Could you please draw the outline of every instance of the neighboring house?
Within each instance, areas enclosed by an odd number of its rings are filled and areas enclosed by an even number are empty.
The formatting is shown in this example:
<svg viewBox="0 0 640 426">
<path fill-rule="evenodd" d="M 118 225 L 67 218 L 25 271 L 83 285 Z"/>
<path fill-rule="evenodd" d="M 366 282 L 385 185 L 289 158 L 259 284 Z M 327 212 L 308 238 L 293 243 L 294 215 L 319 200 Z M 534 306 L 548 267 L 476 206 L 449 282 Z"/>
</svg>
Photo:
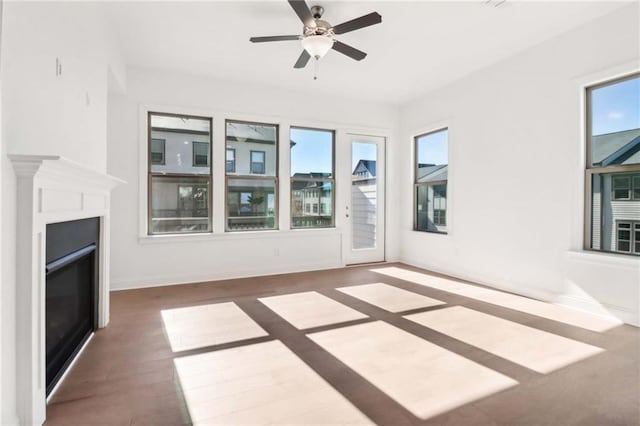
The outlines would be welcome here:
<svg viewBox="0 0 640 426">
<path fill-rule="evenodd" d="M 352 175 L 352 181 L 360 179 L 366 179 L 375 178 L 376 174 L 376 160 L 359 160 L 354 169 Z"/>
<path fill-rule="evenodd" d="M 326 222 L 327 227 L 331 225 L 333 198 L 331 187 L 325 181 L 295 180 L 297 178 L 311 179 L 316 178 L 320 179 L 330 177 L 330 173 L 296 173 L 292 176 L 291 191 L 292 195 L 291 202 L 293 215 L 291 220 L 299 222 L 298 227 L 305 221 L 307 217 L 314 217 L 314 223 L 318 224 L 318 220 Z"/>
<path fill-rule="evenodd" d="M 629 253 L 640 254 L 640 172 L 630 173 L 603 174 L 595 175 L 592 184 L 592 248 L 596 249 Z M 592 137 L 592 160 L 594 166 L 608 166 L 640 163 L 640 128 L 624 131 L 599 135 Z"/>
<path fill-rule="evenodd" d="M 211 158 L 209 121 L 166 116 L 154 116 L 151 128 L 150 164 L 153 175 L 152 208 L 152 219 L 164 225 L 156 226 L 156 230 L 169 229 L 174 230 L 186 226 L 192 231 L 206 230 L 208 225 L 209 193 L 209 182 Z M 225 168 L 228 177 L 227 200 L 228 228 L 273 227 L 275 218 L 275 179 L 242 179 L 242 176 L 273 177 L 275 173 L 276 140 L 275 127 L 238 125 L 230 121 L 227 125 L 227 138 Z"/>
<path fill-rule="evenodd" d="M 205 231 L 208 227 L 209 191 L 209 159 L 210 121 L 202 119 L 185 119 L 173 116 L 155 115 L 151 119 L 150 127 L 151 137 L 149 151 L 150 170 L 153 175 L 151 179 L 151 207 L 152 227 L 154 232 L 189 231 Z"/>
<path fill-rule="evenodd" d="M 226 127 L 227 131 L 225 168 L 227 176 L 227 225 L 230 230 L 244 229 L 242 230 L 271 229 L 275 227 L 276 182 L 275 178 L 277 165 L 276 156 L 277 127 L 228 122 Z M 249 180 L 242 176 L 250 176 Z"/>
<path fill-rule="evenodd" d="M 447 232 L 446 209 L 447 211 L 447 195 L 448 165 L 418 164 L 417 177 L 416 213 L 417 229 L 436 232 Z"/>
</svg>

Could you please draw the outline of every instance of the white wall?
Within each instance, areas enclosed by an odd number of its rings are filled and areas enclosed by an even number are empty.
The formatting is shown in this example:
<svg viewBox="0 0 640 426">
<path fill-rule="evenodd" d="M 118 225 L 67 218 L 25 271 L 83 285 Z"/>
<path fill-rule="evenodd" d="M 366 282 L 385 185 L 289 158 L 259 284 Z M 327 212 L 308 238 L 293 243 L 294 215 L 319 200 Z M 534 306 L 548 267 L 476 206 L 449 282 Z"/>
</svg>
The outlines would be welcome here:
<svg viewBox="0 0 640 426">
<path fill-rule="evenodd" d="M 341 243 L 341 215 L 337 214 L 337 230 L 303 230 L 289 231 L 284 206 L 288 204 L 288 125 L 294 125 L 338 129 L 336 169 L 346 166 L 345 173 L 351 175 L 348 141 L 340 132 L 348 130 L 386 129 L 393 132 L 397 124 L 397 108 L 389 106 L 345 99 L 317 98 L 312 101 L 304 94 L 217 81 L 208 78 L 141 69 L 129 69 L 127 75 L 127 94 L 112 94 L 109 99 L 108 122 L 108 172 L 131 183 L 114 191 L 112 201 L 112 226 L 111 284 L 114 289 L 188 282 L 326 268 L 342 266 Z M 213 160 L 214 179 L 212 187 L 214 230 L 219 235 L 140 238 L 144 232 L 144 202 L 140 205 L 140 199 L 145 197 L 144 155 L 145 133 L 144 115 L 140 112 L 145 106 L 156 111 L 213 116 Z M 224 234 L 224 123 L 225 118 L 280 124 L 280 221 L 280 231 Z M 397 242 L 392 210 L 390 208 L 388 259 L 397 259 Z M 391 157 L 394 153 L 392 136 L 388 149 Z"/>
<path fill-rule="evenodd" d="M 401 153 L 397 159 L 398 179 L 392 186 L 402 190 L 401 260 L 414 265 L 544 299 L 563 303 L 600 313 L 611 313 L 629 322 L 639 323 L 640 259 L 582 252 L 583 188 L 584 143 L 582 133 L 581 85 L 612 77 L 621 72 L 639 68 L 640 37 L 638 5 L 634 4 L 542 44 L 410 103 L 401 109 Z M 412 136 L 442 125 L 449 126 L 450 153 L 449 192 L 449 236 L 412 232 L 411 167 L 399 167 L 412 162 Z"/>
<path fill-rule="evenodd" d="M 16 193 L 14 172 L 6 154 L 48 154 L 61 155 L 99 171 L 106 171 L 106 141 L 107 91 L 108 82 L 122 86 L 124 82 L 124 67 L 120 61 L 117 48 L 112 42 L 99 4 L 10 2 L 4 4 L 2 23 L 2 61 L 0 74 L 2 83 L 2 156 L 1 160 L 2 206 L 1 222 L 2 242 L 2 282 L 0 290 L 1 310 L 1 372 L 0 425 L 16 424 L 16 338 L 16 314 L 15 263 Z M 56 77 L 56 57 L 62 62 L 62 74 Z"/>
<path fill-rule="evenodd" d="M 3 241 L 3 212 L 4 204 L 1 196 L 3 177 L 3 170 L 4 146 L 2 134 L 2 106 L 0 101 L 0 241 Z M 3 401 L 4 387 L 3 373 L 5 368 L 4 364 L 3 347 L 3 339 L 2 326 L 0 326 L 0 401 Z M 3 282 L 3 270 L 2 247 L 0 242 L 0 323 L 3 324 L 6 320 L 3 316 L 4 311 L 3 306 L 4 301 L 2 296 L 3 292 L 3 287 L 1 283 Z M 0 0 L 0 67 L 2 63 L 2 41 L 3 25 L 2 21 L 3 7 L 4 5 L 3 0 Z M 4 404 L 0 403 L 0 422 L 2 422 L 4 418 L 3 414 L 4 410 Z M 0 100 L 2 99 L 2 77 L 0 73 Z"/>
</svg>

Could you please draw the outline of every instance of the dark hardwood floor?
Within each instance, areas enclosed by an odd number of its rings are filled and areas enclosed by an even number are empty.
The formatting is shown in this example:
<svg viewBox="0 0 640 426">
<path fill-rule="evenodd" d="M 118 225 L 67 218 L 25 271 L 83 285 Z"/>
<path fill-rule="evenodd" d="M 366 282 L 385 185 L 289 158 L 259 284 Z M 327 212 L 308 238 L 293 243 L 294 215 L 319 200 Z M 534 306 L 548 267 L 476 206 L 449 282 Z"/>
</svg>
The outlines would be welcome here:
<svg viewBox="0 0 640 426">
<path fill-rule="evenodd" d="M 111 296 L 111 321 L 108 327 L 97 332 L 49 402 L 47 409 L 47 425 L 174 425 L 191 424 L 191 419 L 174 363 L 175 358 L 277 339 L 376 424 L 396 426 L 419 424 L 449 425 L 640 425 L 640 329 L 622 324 L 604 332 L 593 331 L 373 272 L 373 265 L 340 269 L 115 292 Z M 261 297 L 311 291 L 315 291 L 367 315 L 370 318 L 351 321 L 348 325 L 380 320 L 516 380 L 518 385 L 481 398 L 432 418 L 422 420 L 307 337 L 309 329 L 301 332 L 257 300 Z M 343 285 L 384 283 L 445 302 L 447 307 L 462 306 L 604 349 L 601 353 L 547 374 L 542 374 L 451 337 L 402 318 L 403 313 L 391 313 L 335 290 Z M 268 332 L 266 336 L 174 353 L 169 344 L 161 315 L 162 310 L 231 301 Z M 346 324 L 318 327 L 312 331 L 336 329 Z M 422 270 L 397 264 L 400 268 L 427 273 Z M 420 312 L 439 307 L 414 310 Z"/>
</svg>

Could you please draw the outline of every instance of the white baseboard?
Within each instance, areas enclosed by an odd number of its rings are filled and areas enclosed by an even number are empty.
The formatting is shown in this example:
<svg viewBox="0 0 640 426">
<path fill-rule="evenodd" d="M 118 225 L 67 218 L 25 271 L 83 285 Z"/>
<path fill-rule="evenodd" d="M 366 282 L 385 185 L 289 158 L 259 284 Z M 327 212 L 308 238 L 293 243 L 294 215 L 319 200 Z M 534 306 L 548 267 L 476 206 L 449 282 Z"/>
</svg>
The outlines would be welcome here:
<svg viewBox="0 0 640 426">
<path fill-rule="evenodd" d="M 276 265 L 268 267 L 248 268 L 244 268 L 241 270 L 236 270 L 197 275 L 181 274 L 170 276 L 164 275 L 160 277 L 146 277 L 129 280 L 122 280 L 112 279 L 110 287 L 112 291 L 116 291 L 156 287 L 214 281 L 255 277 L 322 270 L 332 269 L 344 267 L 343 263 L 327 262 L 292 265 Z"/>
<path fill-rule="evenodd" d="M 602 316 L 613 316 L 626 323 L 640 328 L 640 312 L 637 310 L 627 309 L 629 308 L 603 303 L 599 304 L 593 301 L 567 294 L 558 294 L 553 302 L 553 303 L 579 310 Z"/>
<path fill-rule="evenodd" d="M 466 281 L 483 285 L 499 290 L 508 292 L 558 305 L 585 312 L 598 316 L 607 317 L 614 317 L 628 324 L 640 327 L 640 312 L 629 308 L 603 303 L 597 303 L 593 301 L 566 294 L 538 289 L 515 287 L 502 283 L 498 283 L 480 277 L 467 275 L 463 272 L 457 271 L 453 272 L 428 265 L 419 260 L 413 259 L 405 259 L 400 262 L 405 264 Z"/>
</svg>

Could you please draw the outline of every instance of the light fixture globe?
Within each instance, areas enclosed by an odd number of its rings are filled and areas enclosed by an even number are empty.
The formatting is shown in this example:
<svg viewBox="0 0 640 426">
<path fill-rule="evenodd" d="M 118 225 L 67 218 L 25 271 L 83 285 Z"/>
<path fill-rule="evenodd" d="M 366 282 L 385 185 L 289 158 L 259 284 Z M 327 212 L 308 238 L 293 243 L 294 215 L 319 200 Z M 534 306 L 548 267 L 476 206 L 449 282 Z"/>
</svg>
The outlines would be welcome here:
<svg viewBox="0 0 640 426">
<path fill-rule="evenodd" d="M 332 37 L 328 35 L 311 35 L 304 37 L 301 41 L 302 47 L 308 52 L 310 56 L 317 59 L 321 58 L 333 47 L 334 41 Z"/>
</svg>

